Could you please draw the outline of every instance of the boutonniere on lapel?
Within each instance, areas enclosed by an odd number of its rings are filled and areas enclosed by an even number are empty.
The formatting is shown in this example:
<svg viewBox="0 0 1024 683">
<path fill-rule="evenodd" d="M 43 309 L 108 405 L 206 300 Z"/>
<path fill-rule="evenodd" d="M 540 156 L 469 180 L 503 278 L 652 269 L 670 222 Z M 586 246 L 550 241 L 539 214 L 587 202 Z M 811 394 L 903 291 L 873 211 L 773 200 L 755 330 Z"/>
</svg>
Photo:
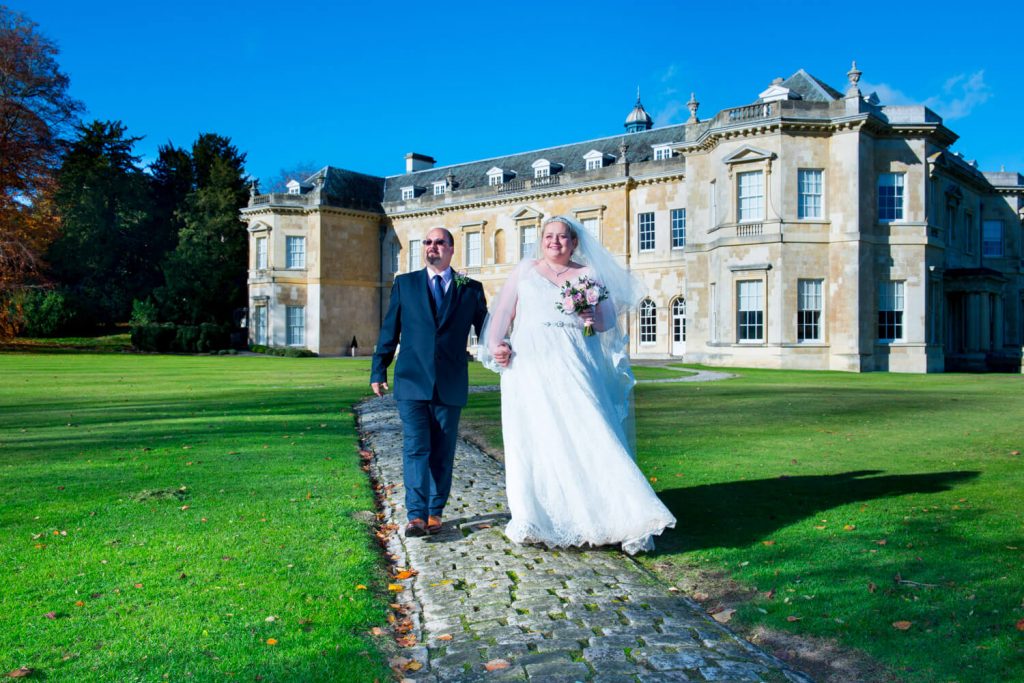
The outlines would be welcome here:
<svg viewBox="0 0 1024 683">
<path fill-rule="evenodd" d="M 469 280 L 466 274 L 453 271 L 453 280 L 456 287 L 459 287 L 468 284 Z"/>
</svg>

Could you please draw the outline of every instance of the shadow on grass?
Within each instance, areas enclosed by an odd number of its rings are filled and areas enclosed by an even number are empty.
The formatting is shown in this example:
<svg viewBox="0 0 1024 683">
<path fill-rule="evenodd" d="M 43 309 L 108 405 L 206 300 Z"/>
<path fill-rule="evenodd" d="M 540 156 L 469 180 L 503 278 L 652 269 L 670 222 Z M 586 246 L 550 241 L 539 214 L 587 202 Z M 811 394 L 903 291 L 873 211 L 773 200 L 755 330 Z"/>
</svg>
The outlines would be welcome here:
<svg viewBox="0 0 1024 683">
<path fill-rule="evenodd" d="M 881 470 L 860 470 L 830 475 L 781 477 L 772 479 L 727 482 L 659 491 L 659 496 L 678 519 L 677 528 L 658 545 L 661 553 L 707 549 L 744 547 L 768 537 L 777 530 L 831 508 L 851 503 L 915 493 L 934 493 L 948 490 L 956 484 L 979 476 L 978 471 L 961 471 L 879 476 Z"/>
</svg>

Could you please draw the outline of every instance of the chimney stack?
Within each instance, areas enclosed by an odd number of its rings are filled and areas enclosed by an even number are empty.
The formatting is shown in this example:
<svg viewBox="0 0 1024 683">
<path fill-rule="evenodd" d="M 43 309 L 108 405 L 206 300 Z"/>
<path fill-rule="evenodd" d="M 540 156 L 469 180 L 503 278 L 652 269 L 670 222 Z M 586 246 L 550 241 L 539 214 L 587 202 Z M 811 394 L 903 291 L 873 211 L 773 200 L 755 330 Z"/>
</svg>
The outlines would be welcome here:
<svg viewBox="0 0 1024 683">
<path fill-rule="evenodd" d="M 406 163 L 406 173 L 411 173 L 417 171 L 433 168 L 436 162 L 434 158 L 426 155 L 410 152 L 405 155 Z"/>
</svg>

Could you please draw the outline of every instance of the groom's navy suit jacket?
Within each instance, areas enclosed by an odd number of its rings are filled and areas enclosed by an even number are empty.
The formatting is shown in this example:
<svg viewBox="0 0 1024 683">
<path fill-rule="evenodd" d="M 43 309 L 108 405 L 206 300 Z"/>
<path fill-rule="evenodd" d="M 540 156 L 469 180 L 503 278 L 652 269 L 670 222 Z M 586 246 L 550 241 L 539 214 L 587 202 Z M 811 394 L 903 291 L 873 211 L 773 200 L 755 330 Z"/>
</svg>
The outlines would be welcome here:
<svg viewBox="0 0 1024 683">
<path fill-rule="evenodd" d="M 461 285 L 454 280 L 450 283 L 439 311 L 435 314 L 428 287 L 426 268 L 396 277 L 391 291 L 389 307 L 383 321 L 372 365 L 371 382 L 387 382 L 387 369 L 393 360 L 400 340 L 401 347 L 394 373 L 395 399 L 433 401 L 435 393 L 442 404 L 465 407 L 467 401 L 468 377 L 466 346 L 470 326 L 479 336 L 487 311 L 482 283 L 467 279 Z"/>
</svg>

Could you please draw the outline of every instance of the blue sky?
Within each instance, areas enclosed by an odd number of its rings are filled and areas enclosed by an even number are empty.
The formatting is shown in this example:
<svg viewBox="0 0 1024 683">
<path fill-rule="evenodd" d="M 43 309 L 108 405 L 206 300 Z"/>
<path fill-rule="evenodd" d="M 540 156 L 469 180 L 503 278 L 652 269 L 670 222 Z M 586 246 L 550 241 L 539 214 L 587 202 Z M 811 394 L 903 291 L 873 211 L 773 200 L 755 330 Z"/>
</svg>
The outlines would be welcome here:
<svg viewBox="0 0 1024 683">
<path fill-rule="evenodd" d="M 695 92 L 703 119 L 724 108 L 748 104 L 778 76 L 787 77 L 802 67 L 842 92 L 853 58 L 863 72 L 862 91 L 876 90 L 884 104 L 924 103 L 940 114 L 961 139 L 952 147 L 987 170 L 1024 171 L 1024 88 L 1020 84 L 1020 37 L 1024 3 L 1012 2 L 933 3 L 744 2 L 721 3 L 647 2 L 466 2 L 340 1 L 264 2 L 7 0 L 8 6 L 29 16 L 62 50 L 58 60 L 72 81 L 71 94 L 86 103 L 88 118 L 121 119 L 133 135 L 145 137 L 135 148 L 148 161 L 161 143 L 189 146 L 200 132 L 226 134 L 248 156 L 247 171 L 266 182 L 284 169 L 332 165 L 382 176 L 403 172 L 405 152 L 427 153 L 444 165 L 618 134 L 640 87 L 643 103 L 659 125 L 685 121 L 690 91 Z"/>
</svg>

